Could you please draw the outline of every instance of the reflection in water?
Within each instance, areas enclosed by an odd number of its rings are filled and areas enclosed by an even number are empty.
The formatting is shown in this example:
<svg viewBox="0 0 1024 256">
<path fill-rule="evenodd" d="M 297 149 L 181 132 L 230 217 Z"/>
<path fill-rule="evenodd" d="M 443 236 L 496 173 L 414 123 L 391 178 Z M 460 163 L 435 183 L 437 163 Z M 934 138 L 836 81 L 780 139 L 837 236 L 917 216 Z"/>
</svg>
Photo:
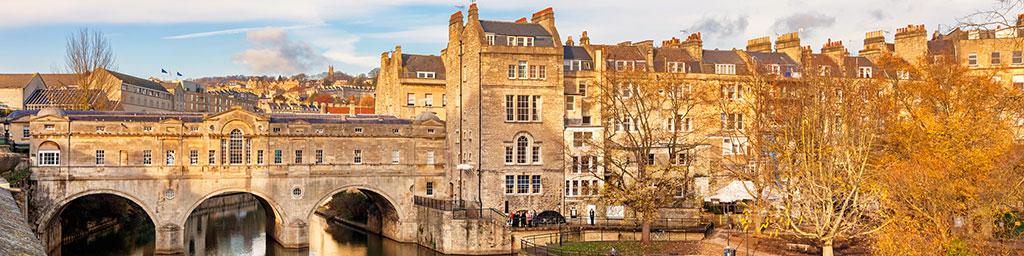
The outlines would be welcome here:
<svg viewBox="0 0 1024 256">
<path fill-rule="evenodd" d="M 84 238 L 80 238 L 76 240 L 63 243 L 58 251 L 48 253 L 52 256 L 75 255 L 91 256 L 110 255 L 130 255 L 134 256 L 153 255 L 155 246 L 154 241 L 154 237 L 155 231 L 153 225 L 145 222 L 136 222 L 117 226 L 101 230 Z"/>
<path fill-rule="evenodd" d="M 285 249 L 267 234 L 267 223 L 273 223 L 273 218 L 257 198 L 249 194 L 232 194 L 209 199 L 193 211 L 185 226 L 185 250 L 188 255 L 352 255 L 409 255 L 428 256 L 441 255 L 427 248 L 409 243 L 401 243 L 373 234 L 366 233 L 335 221 L 330 221 L 318 215 L 314 215 L 309 221 L 309 235 L 310 247 L 301 249 Z M 154 241 L 155 228 L 146 218 L 145 220 L 119 225 L 100 230 L 85 237 L 64 243 L 60 249 L 49 254 L 58 256 L 75 255 L 97 256 L 104 255 L 153 255 L 155 246 Z"/>
<path fill-rule="evenodd" d="M 209 199 L 193 212 L 185 226 L 185 252 L 190 255 L 363 255 L 440 255 L 429 249 L 408 243 L 401 243 L 373 234 L 368 234 L 333 221 L 329 221 L 317 215 L 309 220 L 309 237 L 310 247 L 301 249 L 285 249 L 267 234 L 267 223 L 273 223 L 272 217 L 258 199 L 248 194 L 234 194 Z"/>
</svg>

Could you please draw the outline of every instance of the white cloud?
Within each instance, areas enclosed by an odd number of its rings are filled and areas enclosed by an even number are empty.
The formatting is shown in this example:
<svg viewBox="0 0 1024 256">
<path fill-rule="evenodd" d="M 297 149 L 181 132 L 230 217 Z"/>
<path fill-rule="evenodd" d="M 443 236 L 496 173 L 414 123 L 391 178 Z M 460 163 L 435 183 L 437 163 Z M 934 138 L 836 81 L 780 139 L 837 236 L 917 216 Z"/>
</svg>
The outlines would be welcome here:
<svg viewBox="0 0 1024 256">
<path fill-rule="evenodd" d="M 291 26 L 280 26 L 276 27 L 272 26 L 262 27 L 253 27 L 229 29 L 212 31 L 191 33 L 171 36 L 164 37 L 163 39 L 188 39 L 206 37 L 224 35 L 237 34 L 264 29 L 279 28 L 285 30 L 292 30 L 309 28 L 323 26 L 327 24 L 322 23 L 318 24 L 297 25 Z"/>
<path fill-rule="evenodd" d="M 234 56 L 235 62 L 246 66 L 250 71 L 260 74 L 292 74 L 304 72 L 323 64 L 326 60 L 324 56 L 315 50 L 305 42 L 290 39 L 284 29 L 280 28 L 265 28 L 267 29 L 252 30 L 246 33 L 247 40 L 254 46 Z"/>
</svg>

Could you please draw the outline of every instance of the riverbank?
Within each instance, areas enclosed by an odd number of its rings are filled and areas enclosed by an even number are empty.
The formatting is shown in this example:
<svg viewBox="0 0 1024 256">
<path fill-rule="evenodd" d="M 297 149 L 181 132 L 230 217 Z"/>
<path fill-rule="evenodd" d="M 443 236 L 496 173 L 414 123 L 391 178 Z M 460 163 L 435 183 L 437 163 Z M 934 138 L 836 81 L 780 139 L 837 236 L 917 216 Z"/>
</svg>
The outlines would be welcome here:
<svg viewBox="0 0 1024 256">
<path fill-rule="evenodd" d="M 37 238 L 14 198 L 9 190 L 9 185 L 5 179 L 0 178 L 0 231 L 0 255 L 18 255 L 45 256 L 46 254 L 41 241 Z"/>
</svg>

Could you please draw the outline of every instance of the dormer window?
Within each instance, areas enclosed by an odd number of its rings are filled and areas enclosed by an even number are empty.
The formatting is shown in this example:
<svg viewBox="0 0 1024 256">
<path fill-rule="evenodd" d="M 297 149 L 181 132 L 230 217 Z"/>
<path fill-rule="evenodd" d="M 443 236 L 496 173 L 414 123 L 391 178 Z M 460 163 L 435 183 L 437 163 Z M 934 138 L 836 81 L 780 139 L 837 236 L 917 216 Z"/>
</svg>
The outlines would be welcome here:
<svg viewBox="0 0 1024 256">
<path fill-rule="evenodd" d="M 490 45 L 495 45 L 495 34 L 493 34 L 487 33 L 489 34 L 485 34 L 485 38 L 489 46 Z"/>
<path fill-rule="evenodd" d="M 354 127 L 354 132 L 358 134 L 362 134 L 364 131 L 365 130 L 361 127 L 356 127 L 355 129 Z"/>
<path fill-rule="evenodd" d="M 144 128 L 143 126 L 143 131 L 146 132 L 150 132 L 154 129 L 153 128 L 152 126 L 145 126 Z"/>
<path fill-rule="evenodd" d="M 432 79 L 436 78 L 436 73 L 434 72 L 425 72 L 421 71 L 416 73 L 417 74 L 417 78 L 423 78 Z"/>
<path fill-rule="evenodd" d="M 736 65 L 734 64 L 715 64 L 715 74 L 731 75 L 735 75 L 736 73 Z"/>
<path fill-rule="evenodd" d="M 781 74 L 781 69 L 780 65 L 776 64 L 768 64 L 766 67 L 767 70 L 769 74 L 776 75 Z"/>
<path fill-rule="evenodd" d="M 626 70 L 635 70 L 636 65 L 636 61 L 628 60 L 617 60 L 613 61 L 615 69 L 615 70 L 619 71 Z"/>
<path fill-rule="evenodd" d="M 522 36 L 507 36 L 507 45 L 510 46 L 534 46 L 534 37 Z"/>
<path fill-rule="evenodd" d="M 105 132 L 105 127 L 103 126 L 96 126 L 96 132 L 98 133 Z"/>
<path fill-rule="evenodd" d="M 668 62 L 668 66 L 667 68 L 669 73 L 686 73 L 685 63 L 681 62 Z"/>
<path fill-rule="evenodd" d="M 55 129 L 55 125 L 51 124 L 45 124 L 44 127 L 45 130 L 50 131 L 51 131 Z"/>
<path fill-rule="evenodd" d="M 859 67 L 858 72 L 858 77 L 861 78 L 871 78 L 873 77 L 872 72 L 872 68 L 870 67 Z"/>
<path fill-rule="evenodd" d="M 824 65 L 819 67 L 819 72 L 820 76 L 830 76 L 831 72 L 830 67 L 828 66 L 824 66 Z"/>
</svg>

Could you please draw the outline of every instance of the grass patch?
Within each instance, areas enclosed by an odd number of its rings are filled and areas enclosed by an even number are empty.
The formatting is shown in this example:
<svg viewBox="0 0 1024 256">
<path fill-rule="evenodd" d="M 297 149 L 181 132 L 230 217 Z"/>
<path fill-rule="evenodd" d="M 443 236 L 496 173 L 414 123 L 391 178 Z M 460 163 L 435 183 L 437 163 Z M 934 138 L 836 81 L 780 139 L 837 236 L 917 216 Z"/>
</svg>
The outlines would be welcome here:
<svg viewBox="0 0 1024 256">
<path fill-rule="evenodd" d="M 565 243 L 561 246 L 557 245 L 552 245 L 548 246 L 550 251 L 564 251 L 581 252 L 586 254 L 601 255 L 607 255 L 613 248 L 621 255 L 671 254 L 695 254 L 699 252 L 699 243 L 694 241 L 654 241 L 643 243 L 636 241 L 597 241 L 595 242 L 581 242 Z"/>
</svg>

